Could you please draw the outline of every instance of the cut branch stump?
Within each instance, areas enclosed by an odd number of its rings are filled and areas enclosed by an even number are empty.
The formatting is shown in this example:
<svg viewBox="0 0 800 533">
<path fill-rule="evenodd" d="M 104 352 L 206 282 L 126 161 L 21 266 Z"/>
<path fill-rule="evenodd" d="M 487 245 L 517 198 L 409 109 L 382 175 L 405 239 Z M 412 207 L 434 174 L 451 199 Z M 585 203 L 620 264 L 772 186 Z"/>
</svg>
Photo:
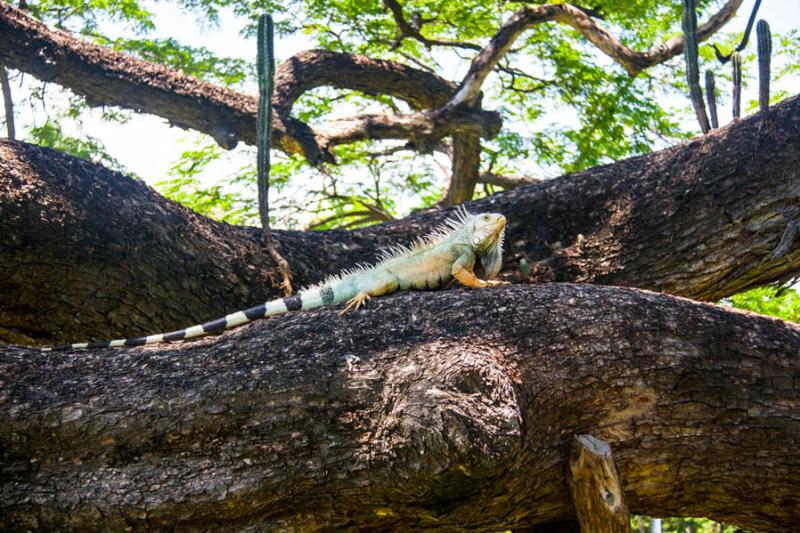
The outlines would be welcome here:
<svg viewBox="0 0 800 533">
<path fill-rule="evenodd" d="M 582 533 L 630 533 L 630 513 L 625 501 L 609 444 L 590 435 L 579 435 L 574 438 L 571 448 L 569 485 Z"/>
</svg>

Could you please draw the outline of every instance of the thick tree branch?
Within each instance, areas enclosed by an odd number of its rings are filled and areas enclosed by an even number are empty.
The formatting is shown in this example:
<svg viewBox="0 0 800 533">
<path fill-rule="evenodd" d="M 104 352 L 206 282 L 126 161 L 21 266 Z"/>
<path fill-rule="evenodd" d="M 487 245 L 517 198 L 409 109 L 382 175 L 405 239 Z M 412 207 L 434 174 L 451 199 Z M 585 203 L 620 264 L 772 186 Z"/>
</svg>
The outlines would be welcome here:
<svg viewBox="0 0 800 533">
<path fill-rule="evenodd" d="M 209 134 L 223 147 L 232 148 L 240 139 L 254 145 L 257 104 L 256 99 L 173 71 L 163 66 L 138 59 L 76 38 L 66 32 L 52 30 L 23 12 L 4 2 L 0 4 L 0 62 L 48 81 L 54 81 L 86 97 L 90 105 L 116 105 L 161 116 L 175 125 Z M 389 115 L 378 118 L 370 115 L 337 121 L 314 129 L 289 115 L 292 101 L 306 90 L 325 84 L 362 91 L 369 94 L 386 94 L 403 99 L 416 108 L 439 102 L 444 103 L 453 92 L 453 85 L 433 74 L 388 61 L 322 51 L 308 51 L 289 59 L 276 72 L 276 114 L 273 126 L 273 145 L 288 153 L 301 153 L 313 164 L 333 161 L 331 145 L 370 137 L 370 128 L 377 122 L 381 138 L 438 139 L 465 128 L 491 136 L 501 122 L 499 114 L 483 111 L 461 116 L 452 123 L 442 119 L 447 113 L 420 113 L 397 117 Z"/>
<path fill-rule="evenodd" d="M 447 189 L 444 201 L 444 206 L 454 206 L 471 200 L 474 192 L 475 186 L 479 179 L 480 169 L 480 153 L 481 149 L 480 138 L 476 135 L 458 135 L 453 137 L 453 151 L 450 183 Z"/>
<path fill-rule="evenodd" d="M 33 349 L 0 348 L 0 424 L 2 529 L 102 529 L 179 527 L 200 530 L 342 528 L 354 530 L 457 530 L 496 531 L 568 519 L 574 512 L 565 477 L 572 435 L 589 433 L 611 444 L 625 499 L 633 512 L 654 515 L 705 516 L 757 531 L 789 531 L 800 521 L 800 467 L 795 444 L 800 437 L 800 329 L 784 322 L 638 290 L 557 284 L 471 291 L 450 290 L 432 294 L 406 293 L 375 300 L 368 309 L 340 318 L 334 308 L 257 322 L 213 339 L 155 348 L 43 354 Z"/>
<path fill-rule="evenodd" d="M 4 2 L 0 6 L 0 58 L 8 66 L 31 74 L 42 80 L 55 82 L 85 97 L 91 105 L 116 105 L 161 116 L 177 126 L 197 130 L 213 136 L 220 145 L 231 149 L 241 138 L 254 146 L 257 103 L 255 98 L 237 93 L 171 70 L 164 66 L 135 58 L 77 38 L 64 31 L 52 30 L 29 15 Z M 275 123 L 275 144 L 288 152 L 303 152 L 309 159 L 318 160 L 323 158 L 320 140 L 304 131 L 294 137 L 290 131 L 294 124 Z"/>
<path fill-rule="evenodd" d="M 532 176 L 523 175 L 519 176 L 511 176 L 498 174 L 491 172 L 486 172 L 479 174 L 478 183 L 493 185 L 502 187 L 506 190 L 543 183 L 543 179 Z"/>
<path fill-rule="evenodd" d="M 355 54 L 347 54 L 325 50 L 308 50 L 299 53 L 283 62 L 276 71 L 274 105 L 277 110 L 286 115 L 290 112 L 295 101 L 305 92 L 321 86 L 355 90 L 368 94 L 378 94 L 389 95 L 403 100 L 416 110 L 420 110 L 442 107 L 457 89 L 455 84 L 435 74 L 391 61 L 374 59 Z"/>
<path fill-rule="evenodd" d="M 494 36 L 489 43 L 474 60 L 458 91 L 449 105 L 472 105 L 478 98 L 484 81 L 497 64 L 508 52 L 519 35 L 534 25 L 549 21 L 553 21 L 569 25 L 578 31 L 604 53 L 619 63 L 633 76 L 647 68 L 663 62 L 683 52 L 684 37 L 677 37 L 645 52 L 640 52 L 630 49 L 596 23 L 585 11 L 570 4 L 546 4 L 540 6 L 524 8 L 511 17 Z M 729 0 L 720 10 L 698 29 L 697 34 L 698 41 L 702 41 L 710 37 L 732 18 L 743 0 Z"/>
<path fill-rule="evenodd" d="M 431 144 L 447 135 L 465 133 L 485 138 L 494 138 L 502 126 L 502 120 L 499 113 L 477 109 L 463 109 L 445 108 L 436 110 L 400 115 L 367 114 L 331 121 L 318 127 L 318 131 L 326 138 L 331 145 L 348 143 L 367 139 L 382 140 L 406 138 L 417 145 Z"/>
<path fill-rule="evenodd" d="M 496 195 L 467 205 L 473 211 L 502 211 L 509 221 L 505 260 L 507 277 L 516 278 L 517 262 L 524 257 L 531 266 L 531 281 L 576 281 L 634 286 L 711 301 L 763 284 L 784 280 L 800 272 L 800 239 L 783 239 L 800 213 L 800 100 L 796 97 L 770 109 L 771 128 L 760 132 L 755 118 L 743 119 L 684 145 Z M 110 338 L 175 329 L 280 295 L 269 281 L 275 267 L 258 246 L 258 231 L 214 223 L 162 198 L 144 184 L 92 164 L 27 144 L 2 141 L 0 147 L 0 315 L 1 339 L 34 342 L 83 341 L 86 337 Z M 373 261 L 389 245 L 410 242 L 448 217 L 449 211 L 429 211 L 402 220 L 351 232 L 277 232 L 300 287 L 358 263 Z"/>
</svg>

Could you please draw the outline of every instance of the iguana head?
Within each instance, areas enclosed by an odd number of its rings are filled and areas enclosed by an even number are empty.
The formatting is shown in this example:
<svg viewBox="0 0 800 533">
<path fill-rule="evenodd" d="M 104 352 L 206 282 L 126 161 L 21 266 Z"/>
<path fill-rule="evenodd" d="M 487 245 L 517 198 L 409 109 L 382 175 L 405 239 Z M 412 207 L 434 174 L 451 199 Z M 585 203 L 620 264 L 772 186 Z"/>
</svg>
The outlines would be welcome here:
<svg viewBox="0 0 800 533">
<path fill-rule="evenodd" d="M 485 213 L 472 216 L 468 223 L 470 234 L 470 242 L 476 254 L 481 257 L 481 263 L 484 268 L 487 278 L 497 277 L 502 265 L 502 250 L 506 220 L 503 215 L 495 213 Z"/>
<path fill-rule="evenodd" d="M 494 213 L 485 213 L 472 216 L 468 224 L 470 231 L 470 243 L 477 254 L 482 254 L 487 252 L 494 248 L 498 243 L 502 243 L 503 234 L 506 224 L 506 220 L 503 215 Z"/>
</svg>

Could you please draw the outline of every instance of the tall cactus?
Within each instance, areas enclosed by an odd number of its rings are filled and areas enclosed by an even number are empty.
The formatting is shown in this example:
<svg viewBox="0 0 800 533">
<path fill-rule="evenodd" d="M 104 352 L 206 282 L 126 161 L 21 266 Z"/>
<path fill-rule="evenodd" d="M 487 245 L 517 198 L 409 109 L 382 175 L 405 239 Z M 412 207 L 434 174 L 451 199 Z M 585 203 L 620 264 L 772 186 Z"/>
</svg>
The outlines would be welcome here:
<svg viewBox="0 0 800 533">
<path fill-rule="evenodd" d="M 707 133 L 710 129 L 699 81 L 698 52 L 698 43 L 696 33 L 697 28 L 696 11 L 696 4 L 695 0 L 683 0 L 683 15 L 682 22 L 685 39 L 685 44 L 684 48 L 687 74 L 687 79 L 689 86 L 691 100 L 700 126 L 703 133 Z"/>
<path fill-rule="evenodd" d="M 708 107 L 711 123 L 711 128 L 719 128 L 716 101 L 715 80 L 713 72 L 710 70 L 705 71 L 705 82 L 706 96 L 708 103 Z"/>
<path fill-rule="evenodd" d="M 757 38 L 757 50 L 759 73 L 759 107 L 761 116 L 763 121 L 767 120 L 768 116 L 770 85 L 771 40 L 771 35 L 768 23 L 763 19 L 758 21 L 756 28 Z"/>
<path fill-rule="evenodd" d="M 271 168 L 270 153 L 272 133 L 272 97 L 274 90 L 274 29 L 272 17 L 268 14 L 264 14 L 259 18 L 257 40 L 257 69 L 259 92 L 259 100 L 257 120 L 257 176 L 259 212 L 266 248 L 277 265 L 282 275 L 282 287 L 286 295 L 291 294 L 292 288 L 288 262 L 283 257 L 276 248 L 270 227 L 269 216 L 269 176 Z"/>
<path fill-rule="evenodd" d="M 257 169 L 260 217 L 263 228 L 269 228 L 268 207 L 269 175 L 271 168 L 270 154 L 272 127 L 272 107 L 271 102 L 274 89 L 274 32 L 272 16 L 264 13 L 259 19 L 257 38 L 257 70 L 259 93 L 259 100 L 257 122 Z"/>
<path fill-rule="evenodd" d="M 733 87 L 733 118 L 737 120 L 740 116 L 741 110 L 741 87 L 742 79 L 741 60 L 741 56 L 739 52 L 734 52 L 731 56 L 732 67 L 733 71 L 732 75 Z"/>
</svg>

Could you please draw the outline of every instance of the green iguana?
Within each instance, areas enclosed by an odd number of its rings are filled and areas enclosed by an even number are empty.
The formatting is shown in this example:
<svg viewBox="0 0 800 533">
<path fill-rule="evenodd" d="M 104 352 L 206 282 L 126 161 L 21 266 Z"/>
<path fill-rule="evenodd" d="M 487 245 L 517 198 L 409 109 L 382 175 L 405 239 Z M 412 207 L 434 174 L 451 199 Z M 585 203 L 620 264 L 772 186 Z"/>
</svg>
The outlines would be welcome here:
<svg viewBox="0 0 800 533">
<path fill-rule="evenodd" d="M 453 278 L 467 287 L 476 288 L 505 284 L 505 282 L 476 278 L 473 269 L 476 260 L 479 256 L 487 278 L 495 278 L 502 266 L 502 248 L 506 218 L 499 214 L 486 214 L 472 215 L 462 208 L 455 219 L 450 219 L 425 238 L 418 239 L 411 247 L 399 246 L 385 252 L 379 263 L 373 266 L 361 266 L 339 274 L 289 297 L 278 299 L 201 324 L 175 331 L 136 338 L 98 341 L 43 348 L 44 351 L 109 347 L 127 347 L 188 339 L 221 332 L 263 318 L 293 311 L 317 308 L 348 302 L 341 315 L 351 309 L 359 309 L 371 296 L 381 296 L 398 290 L 438 288 Z"/>
</svg>

